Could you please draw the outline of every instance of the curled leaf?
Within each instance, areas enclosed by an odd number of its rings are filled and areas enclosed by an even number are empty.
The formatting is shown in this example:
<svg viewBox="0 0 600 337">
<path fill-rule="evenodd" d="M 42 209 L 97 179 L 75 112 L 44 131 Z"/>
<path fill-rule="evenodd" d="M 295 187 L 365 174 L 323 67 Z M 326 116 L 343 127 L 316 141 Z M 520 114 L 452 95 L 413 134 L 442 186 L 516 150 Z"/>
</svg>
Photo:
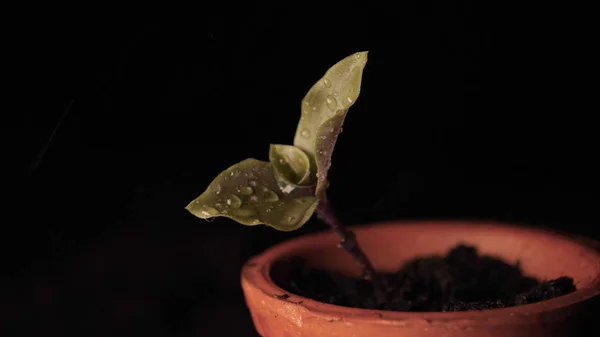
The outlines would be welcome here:
<svg viewBox="0 0 600 337">
<path fill-rule="evenodd" d="M 271 144 L 269 154 L 269 159 L 274 168 L 278 178 L 282 180 L 286 184 L 297 186 L 301 186 L 307 183 L 310 178 L 310 162 L 309 158 L 305 152 L 295 146 L 289 145 Z"/>
<path fill-rule="evenodd" d="M 311 162 L 311 171 L 316 172 L 317 180 L 316 196 L 321 197 L 327 185 L 327 172 L 335 143 L 348 110 L 358 98 L 360 93 L 363 71 L 367 61 L 367 52 L 358 52 L 343 59 L 331 67 L 319 81 L 313 85 L 302 101 L 302 115 L 295 136 L 294 145 L 308 154 Z"/>
<path fill-rule="evenodd" d="M 282 231 L 290 231 L 300 228 L 312 215 L 318 203 L 318 198 L 314 197 L 313 190 L 309 188 L 298 187 L 284 193 L 280 189 L 271 163 L 249 158 L 230 167 L 218 175 L 201 195 L 187 205 L 186 209 L 195 216 L 205 219 L 221 216 L 229 218 L 248 226 L 264 224 Z"/>
</svg>

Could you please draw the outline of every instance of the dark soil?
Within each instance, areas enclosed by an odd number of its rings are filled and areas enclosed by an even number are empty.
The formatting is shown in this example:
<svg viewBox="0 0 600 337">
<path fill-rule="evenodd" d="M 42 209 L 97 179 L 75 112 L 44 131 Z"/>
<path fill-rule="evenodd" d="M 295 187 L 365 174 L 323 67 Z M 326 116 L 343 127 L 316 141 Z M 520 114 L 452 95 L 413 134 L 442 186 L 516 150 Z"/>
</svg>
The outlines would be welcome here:
<svg viewBox="0 0 600 337">
<path fill-rule="evenodd" d="M 572 278 L 564 276 L 554 280 L 540 281 L 522 274 L 518 264 L 511 265 L 492 257 L 479 255 L 474 247 L 458 245 L 445 256 L 432 256 L 420 258 L 410 261 L 400 268 L 398 272 L 384 275 L 391 301 L 386 304 L 377 304 L 370 281 L 351 278 L 312 268 L 298 260 L 292 261 L 291 276 L 288 281 L 279 285 L 291 293 L 328 303 L 344 306 L 372 309 L 421 312 L 426 311 L 463 311 L 499 308 L 538 302 L 567 294 L 576 290 Z"/>
</svg>

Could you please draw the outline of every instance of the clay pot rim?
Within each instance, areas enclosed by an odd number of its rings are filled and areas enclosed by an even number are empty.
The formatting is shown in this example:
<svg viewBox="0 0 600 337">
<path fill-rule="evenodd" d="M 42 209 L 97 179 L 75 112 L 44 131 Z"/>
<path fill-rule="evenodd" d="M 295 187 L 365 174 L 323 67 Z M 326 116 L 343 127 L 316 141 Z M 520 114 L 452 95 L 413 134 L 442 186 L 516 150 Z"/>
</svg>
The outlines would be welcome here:
<svg viewBox="0 0 600 337">
<path fill-rule="evenodd" d="M 536 313 L 554 311 L 588 299 L 600 295 L 600 275 L 593 279 L 587 287 L 579 289 L 572 293 L 546 301 L 512 307 L 477 311 L 449 312 L 401 312 L 347 307 L 320 302 L 309 298 L 290 293 L 275 284 L 270 276 L 271 267 L 277 261 L 293 254 L 296 249 L 302 247 L 306 242 L 324 237 L 335 236 L 335 232 L 325 231 L 300 236 L 296 238 L 282 242 L 269 248 L 262 253 L 249 259 L 244 265 L 241 272 L 242 283 L 259 290 L 272 300 L 284 305 L 294 304 L 300 306 L 314 316 L 331 321 L 349 317 L 354 321 L 382 324 L 401 324 L 407 320 L 428 322 L 435 321 L 463 321 L 467 324 L 473 320 L 492 320 L 508 316 L 528 316 Z M 462 227 L 466 225 L 501 228 L 508 231 L 520 231 L 537 232 L 543 235 L 559 236 L 563 240 L 568 240 L 576 243 L 586 250 L 594 251 L 597 255 L 600 250 L 600 242 L 588 238 L 565 233 L 558 231 L 526 226 L 487 221 L 463 220 L 459 221 L 449 220 L 413 220 L 409 221 L 398 221 L 376 222 L 366 225 L 352 228 L 359 237 L 361 232 L 374 227 L 392 227 L 406 225 L 417 225 L 423 227 L 447 226 L 458 225 Z M 288 296 L 282 297 L 283 293 Z"/>
</svg>

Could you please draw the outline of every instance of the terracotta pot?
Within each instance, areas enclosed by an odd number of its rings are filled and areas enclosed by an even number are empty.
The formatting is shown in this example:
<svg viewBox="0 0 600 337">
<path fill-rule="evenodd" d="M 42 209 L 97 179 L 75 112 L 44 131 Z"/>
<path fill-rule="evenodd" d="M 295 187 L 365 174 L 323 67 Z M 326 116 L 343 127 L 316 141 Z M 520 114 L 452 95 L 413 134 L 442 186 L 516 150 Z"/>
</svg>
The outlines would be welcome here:
<svg viewBox="0 0 600 337">
<path fill-rule="evenodd" d="M 334 233 L 328 232 L 305 236 L 282 243 L 249 260 L 242 269 L 241 283 L 249 309 L 257 331 L 264 337 L 291 336 L 352 336 L 356 337 L 393 336 L 511 336 L 565 336 L 576 335 L 586 323 L 586 329 L 595 327 L 588 318 L 600 305 L 600 244 L 594 241 L 572 237 L 538 229 L 518 227 L 492 223 L 468 222 L 393 222 L 355 228 L 359 242 L 378 270 L 393 271 L 404 261 L 420 256 L 432 254 L 444 254 L 453 246 L 460 242 L 474 245 L 484 254 L 491 254 L 513 263 L 519 260 L 524 272 L 544 280 L 567 275 L 574 278 L 578 290 L 570 294 L 542 302 L 508 308 L 467 312 L 436 312 L 416 313 L 369 310 L 331 305 L 288 293 L 276 285 L 270 276 L 274 273 L 285 274 L 285 268 L 274 268 L 292 257 L 302 257 L 311 265 L 358 276 L 360 272 L 355 263 L 344 251 L 336 247 L 338 240 Z M 587 330 L 584 335 L 595 335 Z"/>
</svg>

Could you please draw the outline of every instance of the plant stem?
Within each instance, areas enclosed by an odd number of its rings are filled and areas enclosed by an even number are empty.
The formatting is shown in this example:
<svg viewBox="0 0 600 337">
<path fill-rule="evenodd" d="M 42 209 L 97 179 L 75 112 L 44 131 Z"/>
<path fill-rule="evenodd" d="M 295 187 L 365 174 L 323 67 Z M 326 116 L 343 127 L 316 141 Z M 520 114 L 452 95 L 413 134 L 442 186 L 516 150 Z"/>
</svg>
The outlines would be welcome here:
<svg viewBox="0 0 600 337">
<path fill-rule="evenodd" d="M 374 289 L 375 294 L 381 304 L 386 302 L 386 294 L 383 282 L 381 278 L 376 272 L 371 263 L 360 247 L 356 239 L 356 235 L 344 226 L 335 214 L 326 195 L 319 203 L 316 210 L 316 213 L 319 219 L 326 223 L 331 229 L 339 235 L 341 239 L 338 247 L 343 248 L 354 258 L 362 270 L 364 279 L 371 281 Z"/>
</svg>

